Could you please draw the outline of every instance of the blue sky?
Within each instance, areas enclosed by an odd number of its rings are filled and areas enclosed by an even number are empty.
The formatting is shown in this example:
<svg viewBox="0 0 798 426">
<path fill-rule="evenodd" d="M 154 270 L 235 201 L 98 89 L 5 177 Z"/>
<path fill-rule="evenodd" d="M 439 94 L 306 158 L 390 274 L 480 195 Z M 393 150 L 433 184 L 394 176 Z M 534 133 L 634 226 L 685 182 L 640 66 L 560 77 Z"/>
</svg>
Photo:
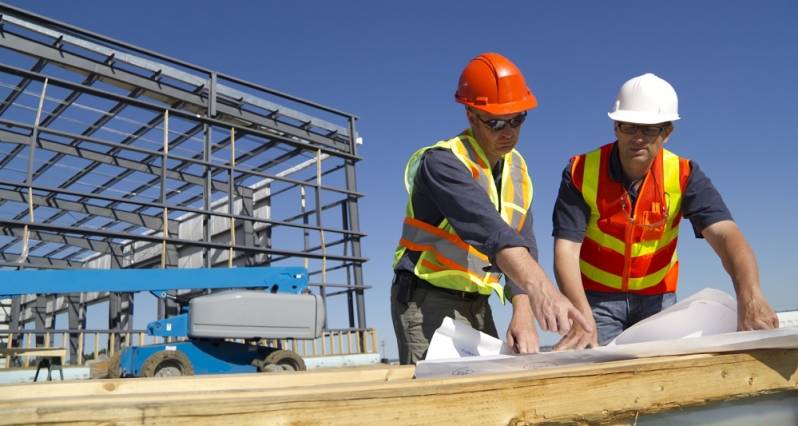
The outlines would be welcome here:
<svg viewBox="0 0 798 426">
<path fill-rule="evenodd" d="M 460 71 L 470 58 L 485 50 L 505 54 L 521 68 L 540 103 L 524 124 L 519 150 L 527 158 L 535 188 L 534 207 L 541 263 L 552 278 L 551 212 L 562 169 L 570 156 L 612 141 L 611 122 L 606 115 L 621 84 L 629 78 L 650 71 L 669 81 L 679 93 L 681 117 L 666 148 L 698 162 L 718 188 L 758 256 L 764 293 L 776 309 L 798 308 L 794 268 L 798 261 L 793 242 L 798 235 L 794 219 L 798 207 L 792 167 L 798 154 L 795 125 L 798 118 L 798 29 L 798 3 L 791 1 L 744 2 L 740 1 L 487 2 L 471 1 L 334 2 L 236 1 L 219 2 L 203 1 L 48 1 L 26 2 L 16 0 L 9 3 L 82 28 L 358 115 L 361 137 L 358 190 L 366 194 L 361 203 L 361 229 L 369 235 L 362 243 L 366 257 L 367 319 L 385 342 L 386 355 L 396 355 L 388 298 L 392 254 L 400 232 L 405 200 L 401 176 L 406 158 L 418 148 L 457 134 L 466 124 L 463 108 L 452 100 Z M 682 261 L 679 294 L 681 298 L 708 286 L 732 292 L 731 283 L 707 243 L 693 238 L 689 225 L 684 226 L 679 248 Z M 509 321 L 510 307 L 494 307 L 501 334 Z M 555 335 L 542 335 L 544 344 L 556 341 Z"/>
</svg>

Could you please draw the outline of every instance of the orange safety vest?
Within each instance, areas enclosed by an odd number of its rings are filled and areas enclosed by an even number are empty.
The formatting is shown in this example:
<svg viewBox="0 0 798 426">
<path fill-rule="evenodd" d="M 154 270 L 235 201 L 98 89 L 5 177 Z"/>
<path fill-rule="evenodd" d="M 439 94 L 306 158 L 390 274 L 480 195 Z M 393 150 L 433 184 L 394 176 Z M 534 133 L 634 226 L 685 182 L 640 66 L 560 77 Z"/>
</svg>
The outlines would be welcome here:
<svg viewBox="0 0 798 426">
<path fill-rule="evenodd" d="M 579 191 L 590 208 L 591 212 L 580 254 L 580 268 L 584 289 L 605 292 L 627 292 L 641 294 L 658 294 L 676 291 L 678 275 L 678 259 L 676 251 L 681 213 L 682 196 L 690 173 L 689 160 L 681 158 L 667 150 L 661 150 L 641 183 L 634 210 L 625 187 L 610 176 L 609 167 L 613 143 L 590 152 L 572 158 L 571 176 L 574 186 Z"/>
<path fill-rule="evenodd" d="M 446 219 L 436 225 L 426 223 L 415 218 L 412 204 L 414 179 L 424 152 L 432 148 L 442 148 L 450 150 L 461 162 L 485 191 L 505 222 L 520 234 L 532 201 L 533 189 L 524 158 L 515 150 L 505 155 L 501 191 L 497 189 L 489 162 L 480 146 L 469 130 L 456 137 L 416 151 L 408 161 L 405 171 L 405 185 L 409 195 L 401 239 L 395 253 L 394 268 L 407 249 L 421 253 L 413 271 L 416 276 L 436 286 L 467 292 L 475 292 L 488 295 L 494 290 L 504 304 L 505 298 L 503 286 L 499 284 L 501 273 L 485 272 L 490 266 L 488 257 L 460 238 Z"/>
</svg>

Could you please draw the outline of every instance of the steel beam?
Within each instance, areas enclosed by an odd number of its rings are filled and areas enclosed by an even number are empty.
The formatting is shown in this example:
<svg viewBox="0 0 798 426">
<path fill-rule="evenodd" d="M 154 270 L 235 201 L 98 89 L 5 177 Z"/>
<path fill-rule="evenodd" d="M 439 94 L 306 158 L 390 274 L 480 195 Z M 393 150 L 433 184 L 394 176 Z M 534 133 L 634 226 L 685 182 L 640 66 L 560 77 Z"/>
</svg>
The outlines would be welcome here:
<svg viewBox="0 0 798 426">
<path fill-rule="evenodd" d="M 20 264 L 17 261 L 19 256 L 15 254 L 0 252 L 0 266 L 13 267 L 27 267 L 53 269 L 76 268 L 83 268 L 83 262 L 66 259 L 47 258 L 29 255 L 24 263 Z M 7 285 L 12 285 L 15 283 L 4 283 Z"/>
<path fill-rule="evenodd" d="M 31 231 L 29 234 L 30 239 L 40 241 L 60 244 L 68 246 L 78 247 L 102 254 L 109 253 L 112 257 L 122 255 L 122 245 L 104 240 L 77 237 L 62 233 L 51 233 L 35 231 Z M 21 228 L 2 226 L 2 234 L 21 238 L 24 234 Z"/>
<path fill-rule="evenodd" d="M 138 227 L 143 227 L 157 231 L 163 228 L 163 221 L 161 216 L 154 216 L 137 213 L 132 213 L 127 211 L 97 206 L 83 202 L 77 202 L 69 201 L 57 198 L 50 198 L 33 194 L 33 204 L 36 206 L 58 209 L 64 212 L 72 212 L 111 219 L 115 221 L 129 223 Z M 27 203 L 27 195 L 19 191 L 11 190 L 7 190 L 0 188 L 0 199 L 23 203 Z M 169 224 L 170 227 L 178 227 L 178 222 L 170 219 Z M 15 218 L 15 220 L 21 220 L 24 218 Z"/>
<path fill-rule="evenodd" d="M 146 90 L 145 96 L 167 104 L 178 102 L 185 102 L 187 111 L 197 114 L 205 114 L 208 108 L 207 99 L 201 95 L 182 90 L 176 87 L 141 76 L 117 67 L 99 62 L 22 37 L 5 30 L 0 40 L 0 46 L 28 55 L 44 59 L 52 63 L 61 65 L 72 71 L 85 75 L 96 73 L 103 82 L 128 90 L 139 88 Z M 325 146 L 343 152 L 348 152 L 349 144 L 336 141 L 301 128 L 245 110 L 236 105 L 228 104 L 218 97 L 216 107 L 218 113 L 233 120 L 238 120 L 240 125 L 246 127 L 251 123 L 275 130 L 284 134 Z"/>
<path fill-rule="evenodd" d="M 28 225 L 31 230 L 42 230 L 50 232 L 66 232 L 85 235 L 119 239 L 147 241 L 159 243 L 165 240 L 169 244 L 176 244 L 186 246 L 204 247 L 227 250 L 231 245 L 223 243 L 197 241 L 175 238 L 165 238 L 154 235 L 136 235 L 99 229 L 87 228 L 78 228 L 39 223 L 30 223 L 0 219 L 0 226 L 21 226 Z M 254 254 L 260 253 L 292 256 L 293 257 L 320 259 L 325 256 L 320 254 L 274 249 L 267 249 L 260 247 L 254 247 L 236 244 L 232 246 L 234 250 Z M 367 258 L 329 254 L 325 257 L 329 260 L 340 260 L 358 262 L 366 262 Z M 16 260 L 16 256 L 10 259 Z"/>
</svg>

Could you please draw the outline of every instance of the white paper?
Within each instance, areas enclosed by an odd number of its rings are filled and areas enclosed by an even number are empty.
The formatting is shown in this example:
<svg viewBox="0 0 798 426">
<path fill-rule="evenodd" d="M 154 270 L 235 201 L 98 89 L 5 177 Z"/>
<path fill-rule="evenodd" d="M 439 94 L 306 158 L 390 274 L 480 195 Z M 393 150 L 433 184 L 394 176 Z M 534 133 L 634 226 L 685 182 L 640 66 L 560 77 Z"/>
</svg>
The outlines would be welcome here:
<svg viewBox="0 0 798 426">
<path fill-rule="evenodd" d="M 447 359 L 474 356 L 494 355 L 502 353 L 510 354 L 511 352 L 500 339 L 495 338 L 472 328 L 467 323 L 446 317 L 433 336 L 426 355 L 425 360 Z"/>
<path fill-rule="evenodd" d="M 444 321 L 435 353 L 417 364 L 415 374 L 417 378 L 492 373 L 531 370 L 550 367 L 646 357 L 703 353 L 713 353 L 770 348 L 798 348 L 798 328 L 736 332 L 736 300 L 720 290 L 704 289 L 681 302 L 630 327 L 615 339 L 613 344 L 599 348 L 576 351 L 552 352 L 524 355 L 510 355 L 506 345 L 498 345 L 500 350 L 496 349 L 498 340 L 472 329 L 466 323 L 454 322 L 449 325 Z M 489 340 L 489 345 L 479 345 Z"/>
<path fill-rule="evenodd" d="M 641 321 L 618 335 L 608 346 L 662 340 L 698 337 L 732 332 L 736 331 L 737 321 L 736 301 L 733 297 L 726 293 L 716 289 L 706 288 L 664 310 Z"/>
<path fill-rule="evenodd" d="M 780 312 L 776 314 L 779 318 L 780 327 L 798 327 L 798 309 L 793 311 Z"/>
<path fill-rule="evenodd" d="M 647 357 L 704 353 L 717 353 L 769 348 L 792 349 L 798 348 L 798 328 L 791 327 L 772 330 L 764 330 L 729 333 L 698 338 L 665 340 L 603 347 L 578 351 L 550 352 L 526 355 L 503 355 L 481 356 L 418 362 L 414 375 L 419 378 L 493 373 L 532 370 L 551 367 Z"/>
</svg>

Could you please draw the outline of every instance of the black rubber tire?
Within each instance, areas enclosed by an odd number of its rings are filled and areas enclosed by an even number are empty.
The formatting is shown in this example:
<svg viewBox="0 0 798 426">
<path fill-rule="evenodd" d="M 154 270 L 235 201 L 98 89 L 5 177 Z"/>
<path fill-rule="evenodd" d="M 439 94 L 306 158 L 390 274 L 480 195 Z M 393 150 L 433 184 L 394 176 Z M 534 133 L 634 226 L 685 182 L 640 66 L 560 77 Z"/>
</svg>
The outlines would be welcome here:
<svg viewBox="0 0 798 426">
<path fill-rule="evenodd" d="M 117 378 L 121 378 L 121 369 L 120 362 L 121 350 L 108 359 L 107 372 L 107 377 L 113 379 Z"/>
<path fill-rule="evenodd" d="M 272 352 L 268 355 L 257 365 L 259 371 L 264 372 L 298 371 L 306 371 L 306 366 L 303 359 L 296 353 L 292 351 L 279 349 Z"/>
<path fill-rule="evenodd" d="M 141 372 L 141 377 L 163 377 L 186 376 L 190 376 L 194 375 L 193 367 L 187 356 L 182 352 L 175 350 L 169 351 L 159 351 L 150 356 L 144 363 Z M 165 374 L 166 371 L 173 372 L 178 370 L 179 374 Z M 164 369 L 169 368 L 169 370 Z"/>
</svg>

